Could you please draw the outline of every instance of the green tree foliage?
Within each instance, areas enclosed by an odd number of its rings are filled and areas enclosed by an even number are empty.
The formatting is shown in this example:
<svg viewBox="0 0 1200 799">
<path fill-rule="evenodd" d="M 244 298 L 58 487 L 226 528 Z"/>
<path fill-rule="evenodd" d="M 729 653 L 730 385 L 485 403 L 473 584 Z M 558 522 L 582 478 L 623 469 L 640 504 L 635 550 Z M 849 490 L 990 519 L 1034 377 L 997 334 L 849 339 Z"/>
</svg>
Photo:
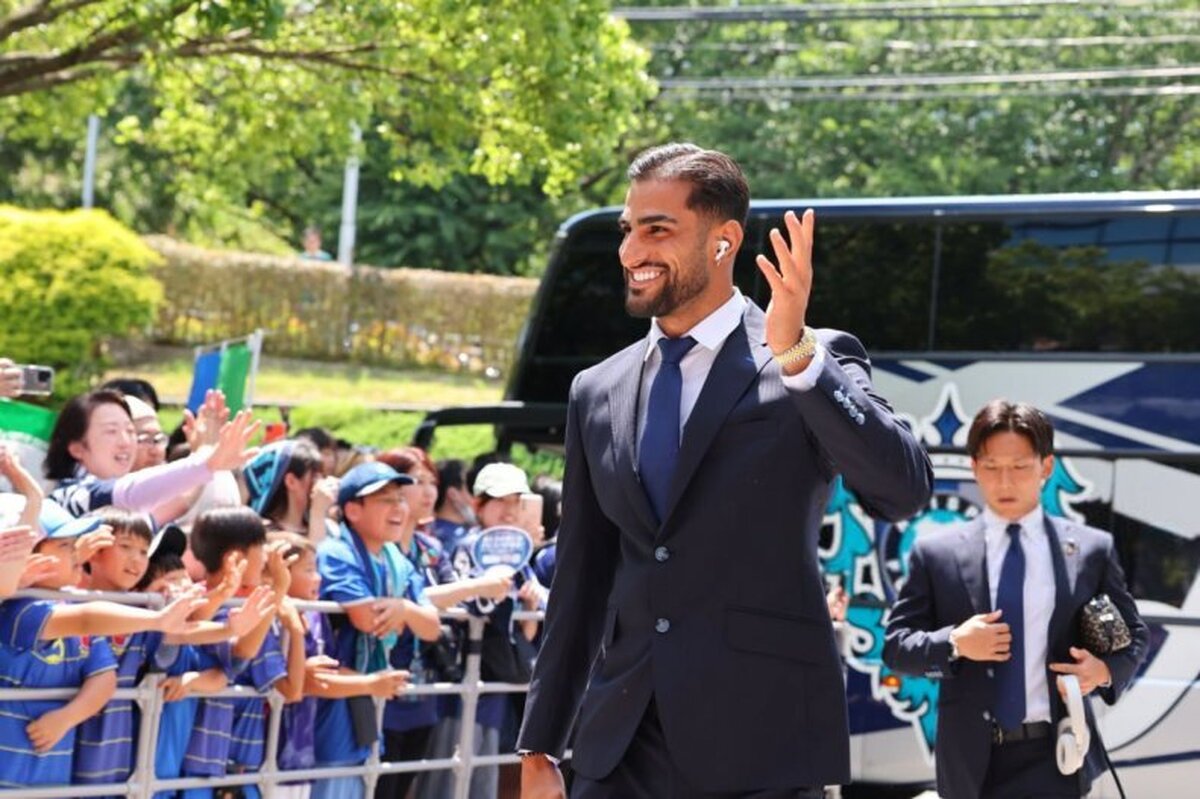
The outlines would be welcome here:
<svg viewBox="0 0 1200 799">
<path fill-rule="evenodd" d="M 366 0 L 362 2 L 277 0 L 0 0 L 0 123 L 10 164 L 16 157 L 10 148 L 51 145 L 81 137 L 88 113 L 111 114 L 123 146 L 140 149 L 158 169 L 147 174 L 126 170 L 127 179 L 149 178 L 174 211 L 169 223 L 234 207 L 250 218 L 268 216 L 272 184 L 289 173 L 336 171 L 352 149 L 351 126 L 356 123 L 386 146 L 378 153 L 386 175 L 416 186 L 441 187 L 458 174 L 470 173 L 493 185 L 509 182 L 535 185 L 552 196 L 569 189 L 577 177 L 605 164 L 613 147 L 636 121 L 632 112 L 648 98 L 651 85 L 642 72 L 645 58 L 601 0 L 493 0 L 478 2 Z M 134 201 L 131 211 L 157 205 Z M 303 180 L 289 187 L 303 192 Z"/>
<path fill-rule="evenodd" d="M 654 138 L 688 139 L 732 152 L 746 167 L 755 196 L 880 196 L 1194 188 L 1200 180 L 1200 107 L 1193 93 L 1200 87 L 1195 76 L 1119 77 L 1137 68 L 1171 70 L 1200 63 L 1200 14 L 1191 0 L 1172 0 L 1115 6 L 1103 3 L 963 4 L 939 10 L 929 4 L 840 2 L 812 6 L 762 0 L 760 20 L 632 21 L 635 36 L 654 51 L 650 71 L 665 87 L 652 112 L 659 125 Z M 761 79 L 768 88 L 693 89 L 672 80 Z M 673 0 L 628 3 L 635 8 L 684 5 Z M 822 81 L 782 89 L 778 81 Z M 1091 76 L 1065 80 L 1069 72 Z M 935 76 L 958 76 L 954 83 Z"/>
<path fill-rule="evenodd" d="M 88 379 L 101 373 L 105 364 L 104 341 L 111 337 L 135 337 L 151 324 L 163 289 L 148 272 L 159 259 L 137 236 L 102 211 L 31 212 L 0 205 L 0 352 L 13 360 L 51 365 L 59 371 L 55 395 L 64 398 L 85 387 Z"/>
</svg>

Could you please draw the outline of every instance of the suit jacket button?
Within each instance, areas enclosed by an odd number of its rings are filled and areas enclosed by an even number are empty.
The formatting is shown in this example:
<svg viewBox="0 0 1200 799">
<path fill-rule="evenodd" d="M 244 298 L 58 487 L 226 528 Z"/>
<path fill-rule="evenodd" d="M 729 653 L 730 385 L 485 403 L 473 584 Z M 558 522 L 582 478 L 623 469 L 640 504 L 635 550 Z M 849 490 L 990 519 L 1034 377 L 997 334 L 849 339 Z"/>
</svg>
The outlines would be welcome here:
<svg viewBox="0 0 1200 799">
<path fill-rule="evenodd" d="M 988 667 L 986 671 L 986 674 L 988 678 L 994 678 L 994 670 L 992 667 Z"/>
<path fill-rule="evenodd" d="M 664 546 L 660 546 L 655 549 L 654 554 L 656 561 L 660 562 L 666 562 L 670 557 L 670 552 L 668 548 Z"/>
<path fill-rule="evenodd" d="M 663 634 L 667 633 L 671 627 L 669 620 L 665 618 L 658 618 L 655 623 L 655 628 L 656 632 Z"/>
<path fill-rule="evenodd" d="M 991 716 L 990 712 L 986 711 L 984 711 L 982 715 L 984 720 L 987 721 L 991 721 Z"/>
</svg>

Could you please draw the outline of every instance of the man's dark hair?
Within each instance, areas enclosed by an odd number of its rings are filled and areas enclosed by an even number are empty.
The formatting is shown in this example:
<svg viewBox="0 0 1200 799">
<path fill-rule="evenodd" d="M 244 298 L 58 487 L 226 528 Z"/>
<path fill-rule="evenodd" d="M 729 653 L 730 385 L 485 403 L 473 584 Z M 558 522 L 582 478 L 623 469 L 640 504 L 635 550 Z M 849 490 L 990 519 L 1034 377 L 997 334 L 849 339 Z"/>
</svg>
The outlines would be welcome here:
<svg viewBox="0 0 1200 799">
<path fill-rule="evenodd" d="M 437 462 L 438 484 L 438 493 L 435 505 L 435 510 L 441 510 L 446 501 L 447 490 L 452 487 L 469 491 L 466 480 L 466 463 L 460 459 L 447 459 Z"/>
<path fill-rule="evenodd" d="M 1053 455 L 1053 426 L 1049 419 L 1041 410 L 1027 403 L 1016 403 L 1003 399 L 995 399 L 986 404 L 976 415 L 968 432 L 967 451 L 971 458 L 977 458 L 990 437 L 1001 432 L 1013 432 L 1026 438 L 1041 459 Z"/>
<path fill-rule="evenodd" d="M 214 508 L 202 513 L 195 522 L 190 538 L 191 547 L 197 559 L 210 574 L 216 574 L 221 570 L 226 553 L 232 550 L 246 550 L 253 546 L 266 543 L 267 535 L 263 520 L 251 508 L 244 506 Z"/>
<path fill-rule="evenodd" d="M 70 444 L 82 440 L 86 435 L 91 417 L 96 408 L 109 403 L 120 408 L 132 419 L 122 394 L 111 389 L 97 389 L 71 398 L 64 406 L 57 419 L 51 434 L 43 467 L 46 478 L 53 480 L 71 479 L 78 463 L 69 451 Z"/>
<path fill-rule="evenodd" d="M 136 397 L 153 407 L 156 412 L 161 408 L 157 392 L 152 384 L 143 378 L 117 378 L 108 381 L 101 386 L 102 389 L 108 389 L 117 391 L 124 395 Z"/>
<path fill-rule="evenodd" d="M 299 430 L 292 437 L 296 439 L 305 439 L 312 443 L 320 451 L 332 450 L 336 449 L 336 439 L 326 429 L 318 427 L 311 427 Z"/>
<path fill-rule="evenodd" d="M 715 150 L 705 150 L 691 143 L 671 143 L 651 148 L 638 155 L 631 164 L 627 173 L 629 180 L 634 182 L 653 180 L 667 181 L 676 180 L 690 183 L 692 188 L 687 200 L 687 207 L 696 212 L 722 221 L 732 219 L 745 226 L 747 222 L 750 197 L 748 183 L 739 165 L 729 156 Z"/>
</svg>

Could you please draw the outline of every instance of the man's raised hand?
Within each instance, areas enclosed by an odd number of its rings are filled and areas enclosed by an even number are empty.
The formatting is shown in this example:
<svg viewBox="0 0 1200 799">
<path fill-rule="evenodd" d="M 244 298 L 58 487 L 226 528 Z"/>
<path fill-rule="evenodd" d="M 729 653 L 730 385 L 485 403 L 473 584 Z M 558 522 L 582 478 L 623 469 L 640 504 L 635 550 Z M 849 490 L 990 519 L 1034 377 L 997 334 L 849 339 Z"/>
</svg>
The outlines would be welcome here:
<svg viewBox="0 0 1200 799">
<path fill-rule="evenodd" d="M 813 281 L 812 251 L 815 216 L 812 210 L 808 208 L 800 219 L 792 210 L 785 214 L 788 239 L 775 227 L 769 233 L 777 264 L 761 253 L 757 256 L 756 262 L 771 288 L 771 299 L 766 312 L 766 336 L 768 347 L 778 356 L 799 342 L 806 325 L 806 314 Z"/>
</svg>

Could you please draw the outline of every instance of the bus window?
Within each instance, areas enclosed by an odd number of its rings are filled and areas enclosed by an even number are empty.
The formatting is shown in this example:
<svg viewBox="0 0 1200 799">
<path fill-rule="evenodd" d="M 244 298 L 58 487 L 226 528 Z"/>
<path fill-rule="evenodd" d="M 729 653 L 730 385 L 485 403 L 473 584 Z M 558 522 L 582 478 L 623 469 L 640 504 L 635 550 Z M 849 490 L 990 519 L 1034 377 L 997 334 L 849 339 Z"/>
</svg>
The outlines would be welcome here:
<svg viewBox="0 0 1200 799">
<path fill-rule="evenodd" d="M 1168 256 L 1178 244 L 1185 247 L 1190 243 L 1177 235 L 1188 228 L 1165 216 L 1135 219 L 1043 220 L 949 223 L 944 226 L 935 344 L 939 350 L 994 351 L 1178 352 L 1200 350 L 1200 315 L 1193 313 L 1200 296 L 1200 273 L 1168 264 Z"/>
<path fill-rule="evenodd" d="M 1165 531 L 1138 521 L 1116 515 L 1112 529 L 1119 559 L 1125 569 L 1128 588 L 1136 599 L 1157 601 L 1181 608 L 1200 571 L 1200 540 L 1182 537 L 1179 533 Z"/>
<path fill-rule="evenodd" d="M 813 290 L 809 305 L 813 326 L 832 327 L 853 332 L 871 352 L 925 349 L 928 333 L 933 254 L 935 242 L 934 229 L 931 223 L 913 221 L 893 222 L 846 220 L 823 222 L 818 219 L 814 244 L 813 265 L 814 271 Z"/>
<path fill-rule="evenodd" d="M 621 239 L 614 224 L 611 230 L 586 230 L 573 235 L 565 244 L 570 247 L 571 257 L 563 263 L 551 293 L 545 297 L 544 315 L 538 350 L 538 356 L 581 358 L 590 364 L 602 359 L 644 333 L 645 321 L 631 319 L 625 312 L 623 304 L 623 277 L 616 254 Z"/>
</svg>

